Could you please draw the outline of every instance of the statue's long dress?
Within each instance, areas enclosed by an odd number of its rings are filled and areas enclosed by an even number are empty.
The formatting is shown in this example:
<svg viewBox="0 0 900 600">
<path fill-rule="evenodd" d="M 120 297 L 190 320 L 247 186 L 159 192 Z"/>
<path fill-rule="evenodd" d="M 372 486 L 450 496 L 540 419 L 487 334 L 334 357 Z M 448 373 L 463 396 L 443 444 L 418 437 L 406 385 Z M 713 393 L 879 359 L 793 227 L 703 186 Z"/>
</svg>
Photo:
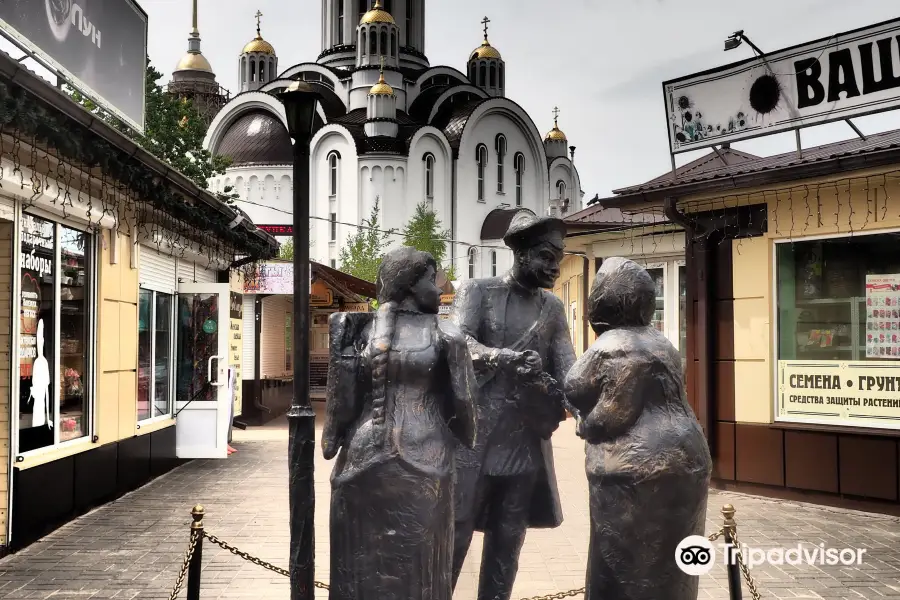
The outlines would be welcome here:
<svg viewBox="0 0 900 600">
<path fill-rule="evenodd" d="M 572 368 L 567 378 L 567 396 L 586 415 L 581 426 L 586 442 L 586 470 L 588 479 L 591 525 L 585 600 L 697 600 L 699 578 L 684 574 L 675 563 L 676 546 L 687 536 L 704 534 L 711 460 L 704 434 L 685 399 L 680 355 L 662 335 L 648 327 L 612 330 L 603 334 Z"/>
<path fill-rule="evenodd" d="M 380 426 L 373 424 L 372 376 L 365 359 L 349 360 L 358 370 L 361 406 L 358 417 L 347 429 L 332 477 L 330 528 L 331 546 L 331 600 L 452 600 L 451 570 L 453 542 L 453 436 L 449 424 L 454 418 L 454 391 L 474 386 L 474 373 L 470 364 L 442 338 L 436 318 L 423 315 L 412 317 L 399 316 L 387 364 L 387 384 L 384 389 L 384 423 Z M 455 345 L 465 353 L 465 342 L 461 337 Z M 434 326 L 422 327 L 422 319 Z M 337 406 L 341 398 L 329 398 Z M 344 369 L 343 378 L 353 375 Z"/>
</svg>

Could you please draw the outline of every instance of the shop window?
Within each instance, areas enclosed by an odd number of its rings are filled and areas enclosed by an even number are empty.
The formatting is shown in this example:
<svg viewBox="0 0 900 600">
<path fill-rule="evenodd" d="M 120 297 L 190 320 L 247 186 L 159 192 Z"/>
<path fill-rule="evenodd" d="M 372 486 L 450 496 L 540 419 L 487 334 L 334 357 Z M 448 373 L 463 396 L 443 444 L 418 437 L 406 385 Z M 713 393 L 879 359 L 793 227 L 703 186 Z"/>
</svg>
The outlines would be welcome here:
<svg viewBox="0 0 900 600">
<path fill-rule="evenodd" d="M 174 299 L 172 295 L 145 289 L 141 289 L 139 294 L 138 319 L 138 396 L 137 419 L 142 421 L 171 415 L 172 409 L 174 358 L 173 345 Z"/>
<path fill-rule="evenodd" d="M 93 236 L 89 234 L 31 215 L 23 215 L 21 222 L 21 299 L 19 364 L 20 386 L 19 418 L 18 422 L 19 452 L 25 452 L 84 437 L 90 434 L 91 385 L 93 334 Z"/>
<path fill-rule="evenodd" d="M 654 282 L 656 289 L 656 308 L 652 318 L 652 326 L 662 333 L 666 335 L 665 318 L 665 267 L 654 267 L 650 266 L 647 270 Z"/>
</svg>

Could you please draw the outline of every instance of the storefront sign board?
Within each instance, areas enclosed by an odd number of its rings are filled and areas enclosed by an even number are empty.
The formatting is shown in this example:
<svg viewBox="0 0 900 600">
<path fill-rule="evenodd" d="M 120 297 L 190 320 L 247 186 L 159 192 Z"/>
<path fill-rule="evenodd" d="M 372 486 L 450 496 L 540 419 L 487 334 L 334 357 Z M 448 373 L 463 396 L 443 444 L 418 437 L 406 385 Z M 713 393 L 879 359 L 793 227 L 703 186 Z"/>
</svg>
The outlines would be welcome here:
<svg viewBox="0 0 900 600">
<path fill-rule="evenodd" d="M 895 66 L 900 32 L 900 18 L 766 54 L 764 59 L 756 57 L 723 67 L 665 82 L 663 86 L 671 153 L 679 153 L 736 141 L 900 108 L 900 70 Z"/>
<path fill-rule="evenodd" d="M 865 325 L 866 347 L 866 356 L 873 358 L 887 358 L 900 359 L 900 274 L 886 274 L 882 275 L 866 275 L 866 320 Z"/>
<path fill-rule="evenodd" d="M 887 361 L 807 361 L 790 360 L 778 362 L 778 396 L 777 415 L 780 420 L 872 428 L 900 429 L 900 371 L 895 363 Z"/>
<path fill-rule="evenodd" d="M 10 0 L 0 2 L 0 32 L 55 69 L 82 93 L 141 133 L 144 129 L 146 60 L 147 54 L 147 15 L 134 0 L 86 0 L 67 1 L 35 0 Z"/>
</svg>

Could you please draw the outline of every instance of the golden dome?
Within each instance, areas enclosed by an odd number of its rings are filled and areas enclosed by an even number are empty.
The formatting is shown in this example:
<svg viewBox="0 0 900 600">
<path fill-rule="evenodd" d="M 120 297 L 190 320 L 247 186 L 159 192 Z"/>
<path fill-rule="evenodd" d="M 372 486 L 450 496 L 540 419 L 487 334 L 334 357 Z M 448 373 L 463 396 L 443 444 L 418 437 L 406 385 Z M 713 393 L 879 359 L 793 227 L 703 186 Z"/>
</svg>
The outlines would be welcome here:
<svg viewBox="0 0 900 600">
<path fill-rule="evenodd" d="M 485 59 L 502 59 L 500 52 L 495 48 L 485 39 L 481 45 L 473 51 L 470 60 Z"/>
<path fill-rule="evenodd" d="M 212 73 L 213 71 L 211 66 L 207 59 L 200 53 L 188 52 L 177 64 L 175 71 L 184 71 L 188 70 Z"/>
<path fill-rule="evenodd" d="M 254 53 L 252 52 L 262 53 L 274 56 L 276 53 L 274 48 L 270 43 L 266 41 L 259 35 L 252 40 L 243 48 L 242 53 Z"/>
<path fill-rule="evenodd" d="M 565 133 L 555 126 L 546 136 L 546 140 L 557 141 L 568 141 Z"/>
<path fill-rule="evenodd" d="M 383 72 L 382 70 L 379 80 L 369 91 L 369 95 L 383 95 L 390 96 L 394 95 L 393 89 L 384 79 Z"/>
<path fill-rule="evenodd" d="M 380 0 L 376 0 L 376 1 L 372 9 L 366 12 L 360 20 L 360 24 L 385 23 L 396 24 L 394 19 L 391 14 L 384 10 L 381 4 Z"/>
</svg>

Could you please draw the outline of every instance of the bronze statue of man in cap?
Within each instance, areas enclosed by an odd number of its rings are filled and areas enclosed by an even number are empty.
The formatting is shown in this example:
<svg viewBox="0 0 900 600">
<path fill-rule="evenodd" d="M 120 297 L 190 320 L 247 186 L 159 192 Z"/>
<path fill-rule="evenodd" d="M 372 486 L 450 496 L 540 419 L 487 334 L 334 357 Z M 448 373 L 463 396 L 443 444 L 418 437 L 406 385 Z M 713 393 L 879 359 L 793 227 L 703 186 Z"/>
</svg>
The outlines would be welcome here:
<svg viewBox="0 0 900 600">
<path fill-rule="evenodd" d="M 450 316 L 466 336 L 480 388 L 477 409 L 477 440 L 475 449 L 458 447 L 456 460 L 454 578 L 455 586 L 475 530 L 484 531 L 484 543 L 477 600 L 509 600 L 527 528 L 551 528 L 561 525 L 562 515 L 555 475 L 550 437 L 565 418 L 566 405 L 562 392 L 565 376 L 576 359 L 562 302 L 546 289 L 552 288 L 559 276 L 565 237 L 565 223 L 558 218 L 538 217 L 525 209 L 515 215 L 503 240 L 514 253 L 514 266 L 502 277 L 464 281 L 457 294 Z"/>
</svg>

